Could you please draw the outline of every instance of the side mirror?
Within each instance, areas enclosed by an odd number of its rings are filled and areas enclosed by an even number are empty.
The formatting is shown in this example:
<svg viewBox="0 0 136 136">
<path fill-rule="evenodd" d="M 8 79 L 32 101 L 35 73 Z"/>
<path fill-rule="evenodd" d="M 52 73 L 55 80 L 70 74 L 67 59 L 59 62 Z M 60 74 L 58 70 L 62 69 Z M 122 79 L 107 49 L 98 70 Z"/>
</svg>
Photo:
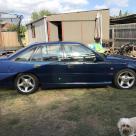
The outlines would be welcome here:
<svg viewBox="0 0 136 136">
<path fill-rule="evenodd" d="M 102 57 L 102 56 L 97 54 L 96 57 L 96 61 L 95 59 L 96 63 L 98 61 L 104 61 L 104 57 Z"/>
</svg>

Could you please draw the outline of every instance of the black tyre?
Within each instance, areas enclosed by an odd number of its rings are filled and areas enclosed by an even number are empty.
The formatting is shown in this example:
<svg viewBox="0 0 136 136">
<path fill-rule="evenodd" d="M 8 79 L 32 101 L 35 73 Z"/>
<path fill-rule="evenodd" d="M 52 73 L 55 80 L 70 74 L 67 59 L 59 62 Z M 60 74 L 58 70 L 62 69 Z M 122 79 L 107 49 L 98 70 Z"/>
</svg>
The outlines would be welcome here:
<svg viewBox="0 0 136 136">
<path fill-rule="evenodd" d="M 117 88 L 124 89 L 129 89 L 134 87 L 136 83 L 136 74 L 133 70 L 129 69 L 125 69 L 120 71 L 115 75 L 114 82 L 114 83 Z"/>
<path fill-rule="evenodd" d="M 17 91 L 22 94 L 29 94 L 33 93 L 38 90 L 39 86 L 39 82 L 37 78 L 37 77 L 32 74 L 21 74 L 17 76 L 15 80 L 15 86 Z"/>
</svg>

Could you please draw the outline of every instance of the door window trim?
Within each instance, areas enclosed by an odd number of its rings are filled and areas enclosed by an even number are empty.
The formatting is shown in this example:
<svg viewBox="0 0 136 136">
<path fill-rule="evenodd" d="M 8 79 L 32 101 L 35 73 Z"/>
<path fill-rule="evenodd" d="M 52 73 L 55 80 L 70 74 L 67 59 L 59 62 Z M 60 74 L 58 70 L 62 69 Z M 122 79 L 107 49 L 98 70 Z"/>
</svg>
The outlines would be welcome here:
<svg viewBox="0 0 136 136">
<path fill-rule="evenodd" d="M 36 47 L 35 51 L 34 51 L 29 60 L 29 61 L 34 62 L 42 62 L 43 61 L 42 52 L 42 45 L 38 45 L 40 46 Z M 33 56 L 36 54 L 39 49 L 41 49 L 41 59 L 40 57 L 41 60 L 40 61 L 36 61 L 32 60 Z"/>
</svg>

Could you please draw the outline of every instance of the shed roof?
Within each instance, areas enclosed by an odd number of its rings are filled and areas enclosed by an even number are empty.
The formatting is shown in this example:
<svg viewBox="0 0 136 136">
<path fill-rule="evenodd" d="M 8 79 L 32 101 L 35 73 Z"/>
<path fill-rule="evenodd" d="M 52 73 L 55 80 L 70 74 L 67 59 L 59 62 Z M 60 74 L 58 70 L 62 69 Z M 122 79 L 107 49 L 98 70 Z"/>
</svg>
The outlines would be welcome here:
<svg viewBox="0 0 136 136">
<path fill-rule="evenodd" d="M 68 20 L 66 21 L 71 20 L 94 20 L 96 16 L 96 13 L 100 11 L 101 12 L 105 11 L 106 10 L 110 10 L 108 9 L 102 9 L 98 10 L 90 10 L 86 11 L 74 12 L 63 13 L 53 14 L 49 16 L 45 16 L 41 18 L 40 18 L 37 20 L 31 22 L 25 25 L 27 26 L 37 22 L 45 18 L 47 18 L 47 20 L 52 21 L 64 21 Z M 90 18 L 90 13 L 93 13 L 91 14 L 95 16 L 91 17 Z"/>
<path fill-rule="evenodd" d="M 131 14 L 131 15 L 119 17 L 111 17 L 110 22 L 111 25 L 120 24 L 125 24 L 132 23 L 136 23 L 136 14 Z"/>
<path fill-rule="evenodd" d="M 52 21 L 95 21 L 95 19 L 97 15 L 98 11 L 99 12 L 103 14 L 105 14 L 107 12 L 109 16 L 109 9 L 102 9 L 100 10 L 90 10 L 88 11 L 74 12 L 67 13 L 55 14 L 47 17 L 47 20 Z"/>
<path fill-rule="evenodd" d="M 30 22 L 26 24 L 26 26 L 30 25 L 39 21 L 45 18 L 47 18 L 47 16 L 43 16 L 45 17 L 42 17 L 36 20 Z"/>
</svg>

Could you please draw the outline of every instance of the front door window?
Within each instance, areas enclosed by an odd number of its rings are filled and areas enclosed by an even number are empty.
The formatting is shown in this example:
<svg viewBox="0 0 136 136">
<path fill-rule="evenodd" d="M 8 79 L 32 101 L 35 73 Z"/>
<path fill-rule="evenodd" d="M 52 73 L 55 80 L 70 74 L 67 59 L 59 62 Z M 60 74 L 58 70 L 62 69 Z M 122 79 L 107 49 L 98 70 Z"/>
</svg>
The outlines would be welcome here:
<svg viewBox="0 0 136 136">
<path fill-rule="evenodd" d="M 95 54 L 89 49 L 88 48 L 83 46 L 79 44 L 65 44 L 64 46 L 65 58 L 70 59 L 70 58 L 74 60 L 85 60 L 89 59 L 90 60 L 95 58 Z"/>
<path fill-rule="evenodd" d="M 63 55 L 62 49 L 60 44 L 49 44 L 51 45 L 43 46 L 42 51 L 43 61 L 52 61 L 62 59 Z"/>
</svg>

